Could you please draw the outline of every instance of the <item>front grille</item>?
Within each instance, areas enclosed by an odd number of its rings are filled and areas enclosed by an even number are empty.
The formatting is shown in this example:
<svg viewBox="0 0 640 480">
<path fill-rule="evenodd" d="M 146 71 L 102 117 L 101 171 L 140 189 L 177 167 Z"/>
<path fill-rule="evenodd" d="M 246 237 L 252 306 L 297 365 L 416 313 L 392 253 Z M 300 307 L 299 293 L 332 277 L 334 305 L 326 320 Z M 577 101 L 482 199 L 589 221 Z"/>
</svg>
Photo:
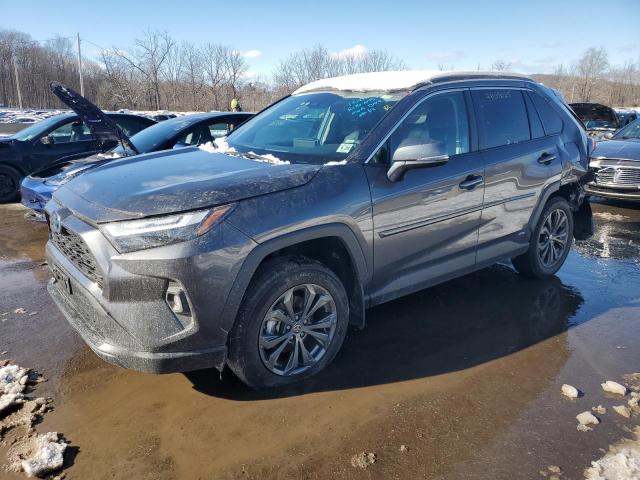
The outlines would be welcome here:
<svg viewBox="0 0 640 480">
<path fill-rule="evenodd" d="M 595 172 L 595 178 L 596 184 L 619 186 L 640 186 L 640 167 L 603 167 Z"/>
<path fill-rule="evenodd" d="M 100 288 L 104 288 L 104 278 L 95 258 L 79 235 L 62 227 L 61 232 L 57 233 L 51 232 L 51 240 L 70 262 L 92 281 L 96 283 Z"/>
<path fill-rule="evenodd" d="M 604 184 L 609 183 L 613 183 L 615 174 L 615 170 L 612 168 L 602 168 L 596 172 L 595 177 L 596 179 L 596 183 L 602 183 Z"/>
<path fill-rule="evenodd" d="M 622 185 L 640 185 L 640 168 L 635 168 L 619 167 L 617 171 L 615 179 L 615 183 Z"/>
</svg>

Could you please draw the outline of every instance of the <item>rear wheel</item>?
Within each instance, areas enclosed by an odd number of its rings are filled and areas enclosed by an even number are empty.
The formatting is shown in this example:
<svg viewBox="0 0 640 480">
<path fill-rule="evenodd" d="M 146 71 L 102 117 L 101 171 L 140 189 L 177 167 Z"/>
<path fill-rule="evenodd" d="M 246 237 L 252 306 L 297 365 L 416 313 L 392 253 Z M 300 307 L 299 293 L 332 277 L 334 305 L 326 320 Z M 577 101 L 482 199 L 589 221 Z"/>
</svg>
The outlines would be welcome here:
<svg viewBox="0 0 640 480">
<path fill-rule="evenodd" d="M 18 198 L 21 176 L 15 169 L 4 165 L 0 165 L 0 203 L 5 203 L 13 201 Z"/>
<path fill-rule="evenodd" d="M 555 197 L 546 204 L 531 238 L 529 249 L 523 254 L 511 260 L 518 272 L 526 276 L 537 278 L 546 278 L 556 273 L 564 263 L 572 244 L 574 223 L 573 222 L 573 215 L 568 202 L 563 197 Z"/>
<path fill-rule="evenodd" d="M 306 258 L 289 256 L 267 262 L 259 271 L 249 287 L 230 337 L 228 364 L 237 376 L 250 387 L 256 388 L 287 385 L 314 375 L 330 363 L 342 345 L 347 329 L 349 312 L 347 295 L 343 285 L 332 271 L 320 263 Z"/>
</svg>

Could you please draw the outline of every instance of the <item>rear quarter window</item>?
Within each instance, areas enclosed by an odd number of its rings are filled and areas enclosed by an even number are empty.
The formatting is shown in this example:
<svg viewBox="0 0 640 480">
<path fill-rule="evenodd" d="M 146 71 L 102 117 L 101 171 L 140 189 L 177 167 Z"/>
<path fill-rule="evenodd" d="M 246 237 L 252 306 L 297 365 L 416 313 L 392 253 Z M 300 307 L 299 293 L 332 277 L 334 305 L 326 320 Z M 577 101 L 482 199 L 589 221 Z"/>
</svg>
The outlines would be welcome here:
<svg viewBox="0 0 640 480">
<path fill-rule="evenodd" d="M 563 127 L 563 122 L 561 117 L 553 108 L 546 99 L 537 93 L 533 92 L 528 92 L 529 97 L 531 98 L 534 104 L 543 125 L 543 127 L 547 135 L 554 135 L 560 133 Z"/>
<path fill-rule="evenodd" d="M 484 149 L 523 142 L 530 139 L 530 134 L 528 117 L 523 96 L 520 90 L 502 89 L 483 89 L 471 91 L 477 118 L 480 141 L 480 148 Z"/>
</svg>

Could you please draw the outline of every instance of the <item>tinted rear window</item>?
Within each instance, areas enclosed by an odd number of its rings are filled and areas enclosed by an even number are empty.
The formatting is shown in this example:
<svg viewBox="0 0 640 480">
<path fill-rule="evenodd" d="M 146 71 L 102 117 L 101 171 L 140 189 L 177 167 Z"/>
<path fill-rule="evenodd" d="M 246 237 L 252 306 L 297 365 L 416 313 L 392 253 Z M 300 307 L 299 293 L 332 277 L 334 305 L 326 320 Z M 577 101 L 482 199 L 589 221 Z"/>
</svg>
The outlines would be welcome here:
<svg viewBox="0 0 640 480">
<path fill-rule="evenodd" d="M 530 139 L 529 124 L 525 104 L 522 93 L 518 90 L 502 89 L 484 89 L 471 91 L 477 116 L 480 136 L 480 148 L 484 149 L 526 141 Z"/>
<path fill-rule="evenodd" d="M 544 129 L 547 135 L 552 135 L 560 133 L 563 126 L 563 122 L 560 116 L 553 108 L 546 99 L 534 92 L 529 92 L 529 95 L 533 102 L 543 124 Z"/>
</svg>

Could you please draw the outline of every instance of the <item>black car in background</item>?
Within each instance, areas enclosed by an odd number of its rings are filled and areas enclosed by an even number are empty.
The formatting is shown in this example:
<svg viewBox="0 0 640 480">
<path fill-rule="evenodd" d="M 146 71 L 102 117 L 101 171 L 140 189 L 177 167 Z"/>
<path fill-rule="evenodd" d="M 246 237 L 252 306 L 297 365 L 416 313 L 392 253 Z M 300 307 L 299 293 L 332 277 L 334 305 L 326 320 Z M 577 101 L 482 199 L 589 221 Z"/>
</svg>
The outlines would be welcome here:
<svg viewBox="0 0 640 480">
<path fill-rule="evenodd" d="M 633 110 L 619 109 L 615 109 L 617 115 L 619 120 L 620 127 L 623 127 L 627 125 L 640 118 L 640 116 L 637 112 Z"/>
<path fill-rule="evenodd" d="M 597 140 L 604 140 L 609 138 L 621 127 L 618 115 L 613 108 L 596 103 L 571 103 L 570 106 L 585 127 L 589 136 Z"/>
<path fill-rule="evenodd" d="M 594 172 L 594 179 L 585 186 L 586 191 L 593 195 L 609 198 L 640 201 L 640 118 L 623 128 L 612 137 L 610 141 L 604 142 L 599 142 L 591 156 L 590 167 Z"/>
<path fill-rule="evenodd" d="M 0 137 L 0 203 L 11 201 L 17 199 L 21 181 L 25 176 L 51 165 L 109 150 L 116 146 L 124 135 L 131 136 L 157 122 L 143 116 L 123 113 L 105 113 L 79 95 L 63 86 L 54 82 L 52 90 L 68 99 L 64 102 L 75 111 L 54 116 L 38 122 L 10 137 Z"/>
</svg>

